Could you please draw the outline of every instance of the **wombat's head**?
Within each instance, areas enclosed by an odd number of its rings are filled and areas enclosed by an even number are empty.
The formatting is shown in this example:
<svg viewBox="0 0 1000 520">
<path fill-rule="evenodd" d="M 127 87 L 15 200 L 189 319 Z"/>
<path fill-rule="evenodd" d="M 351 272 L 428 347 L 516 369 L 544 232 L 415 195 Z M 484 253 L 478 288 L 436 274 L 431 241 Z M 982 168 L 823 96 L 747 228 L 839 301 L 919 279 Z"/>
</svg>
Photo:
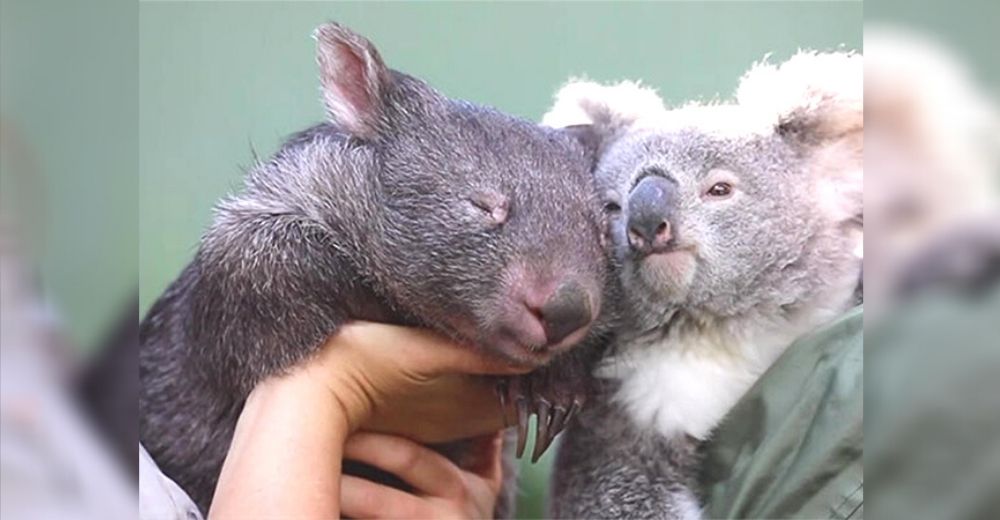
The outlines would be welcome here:
<svg viewBox="0 0 1000 520">
<path fill-rule="evenodd" d="M 593 154 L 571 132 L 545 128 L 478 106 L 447 98 L 420 81 L 387 68 L 369 41 L 333 23 L 316 30 L 323 93 L 331 120 L 351 137 L 351 144 L 371 150 L 378 165 L 375 182 L 376 220 L 370 224 L 373 273 L 402 309 L 426 323 L 462 339 L 480 344 L 515 362 L 539 364 L 586 337 L 600 311 L 608 264 L 602 237 L 602 217 L 592 178 Z"/>
<path fill-rule="evenodd" d="M 781 66 L 759 65 L 744 77 L 735 103 L 665 110 L 658 102 L 638 112 L 631 104 L 618 110 L 615 104 L 623 88 L 571 85 L 556 105 L 555 115 L 568 113 L 565 104 L 584 108 L 602 139 L 602 150 L 596 176 L 610 219 L 610 233 L 621 261 L 624 291 L 652 316 L 661 317 L 664 309 L 676 305 L 720 317 L 736 315 L 765 304 L 767 309 L 791 308 L 819 290 L 847 284 L 846 295 L 850 295 L 861 271 L 856 249 L 861 244 L 862 176 L 862 71 L 860 55 L 802 53 Z M 632 85 L 637 92 L 626 97 L 632 101 L 651 94 Z"/>
</svg>

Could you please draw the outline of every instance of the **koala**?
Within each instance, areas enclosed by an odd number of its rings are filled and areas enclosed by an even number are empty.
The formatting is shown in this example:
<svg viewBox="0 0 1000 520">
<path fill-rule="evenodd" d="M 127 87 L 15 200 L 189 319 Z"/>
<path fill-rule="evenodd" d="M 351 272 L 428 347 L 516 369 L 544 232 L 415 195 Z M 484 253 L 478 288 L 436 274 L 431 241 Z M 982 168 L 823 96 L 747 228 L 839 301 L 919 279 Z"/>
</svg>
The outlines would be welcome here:
<svg viewBox="0 0 1000 520">
<path fill-rule="evenodd" d="M 271 158 L 249 169 L 243 190 L 219 202 L 193 259 L 147 313 L 140 326 L 140 440 L 165 473 L 187 490 L 203 512 L 208 510 L 220 469 L 245 399 L 256 383 L 310 357 L 345 321 L 357 319 L 427 327 L 509 362 L 542 369 L 526 376 L 501 380 L 500 396 L 518 410 L 522 452 L 528 413 L 535 413 L 549 427 L 540 440 L 545 446 L 580 405 L 579 376 L 570 347 L 595 341 L 608 330 L 605 292 L 611 281 L 609 252 L 603 245 L 603 216 L 592 180 L 593 153 L 574 132 L 547 128 L 474 104 L 448 98 L 416 78 L 387 68 L 371 42 L 332 22 L 314 31 L 322 91 L 329 120 L 292 136 Z M 460 462 L 464 444 L 441 446 L 442 451 Z"/>
<path fill-rule="evenodd" d="M 617 260 L 623 301 L 622 322 L 607 353 L 593 369 L 600 384 L 595 402 L 568 425 L 556 459 L 552 487 L 551 516 L 563 518 L 700 518 L 697 482 L 699 447 L 732 407 L 792 341 L 855 305 L 861 276 L 862 212 L 863 89 L 862 58 L 858 54 L 801 52 L 779 66 L 761 62 L 744 75 L 733 102 L 666 108 L 651 90 L 631 82 L 609 87 L 579 81 L 562 88 L 544 122 L 552 126 L 589 125 L 600 153 L 595 176 L 608 218 L 608 233 Z"/>
</svg>

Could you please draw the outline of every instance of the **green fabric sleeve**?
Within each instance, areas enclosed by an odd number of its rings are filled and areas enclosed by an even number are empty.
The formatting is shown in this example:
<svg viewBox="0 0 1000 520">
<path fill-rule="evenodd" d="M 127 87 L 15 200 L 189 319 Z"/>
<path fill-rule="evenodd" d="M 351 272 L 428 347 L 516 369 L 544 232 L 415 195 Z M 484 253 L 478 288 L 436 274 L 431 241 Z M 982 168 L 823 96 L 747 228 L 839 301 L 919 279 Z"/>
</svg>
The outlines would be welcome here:
<svg viewBox="0 0 1000 520">
<path fill-rule="evenodd" d="M 862 518 L 863 507 L 863 310 L 858 306 L 830 324 L 794 343 L 737 404 L 706 445 L 702 481 L 707 518 Z"/>
</svg>

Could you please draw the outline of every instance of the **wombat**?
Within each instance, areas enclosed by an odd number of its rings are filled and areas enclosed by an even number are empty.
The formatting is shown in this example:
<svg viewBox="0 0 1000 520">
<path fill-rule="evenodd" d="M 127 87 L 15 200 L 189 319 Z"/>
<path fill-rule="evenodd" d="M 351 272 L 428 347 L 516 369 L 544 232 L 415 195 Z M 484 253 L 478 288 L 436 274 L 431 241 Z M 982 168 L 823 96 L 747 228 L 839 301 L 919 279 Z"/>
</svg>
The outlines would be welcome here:
<svg viewBox="0 0 1000 520">
<path fill-rule="evenodd" d="M 794 339 L 825 323 L 855 304 L 861 276 L 862 210 L 863 88 L 861 55 L 845 53 L 800 53 L 779 66 L 760 64 L 742 79 L 736 102 L 666 109 L 654 94 L 632 83 L 609 87 L 579 82 L 563 88 L 547 124 L 591 123 L 600 137 L 600 157 L 595 176 L 599 191 L 603 193 L 625 301 L 622 328 L 595 372 L 603 383 L 598 399 L 570 424 L 559 450 L 554 475 L 553 516 L 563 518 L 699 518 L 697 491 L 698 448 L 738 400 Z"/>
<path fill-rule="evenodd" d="M 250 169 L 243 191 L 220 202 L 194 258 L 148 312 L 140 330 L 141 440 L 161 467 L 206 511 L 242 405 L 256 383 L 309 357 L 343 323 L 355 319 L 428 327 L 515 363 L 541 366 L 555 359 L 549 369 L 505 382 L 500 395 L 513 402 L 521 413 L 522 444 L 527 412 L 538 412 L 549 427 L 545 445 L 580 401 L 568 348 L 606 332 L 604 293 L 610 282 L 608 253 L 602 244 L 603 219 L 591 176 L 593 154 L 573 132 L 544 128 L 485 107 L 445 97 L 418 79 L 387 68 L 370 41 L 332 22 L 316 29 L 318 65 L 329 121 L 292 136 L 272 158 Z"/>
</svg>

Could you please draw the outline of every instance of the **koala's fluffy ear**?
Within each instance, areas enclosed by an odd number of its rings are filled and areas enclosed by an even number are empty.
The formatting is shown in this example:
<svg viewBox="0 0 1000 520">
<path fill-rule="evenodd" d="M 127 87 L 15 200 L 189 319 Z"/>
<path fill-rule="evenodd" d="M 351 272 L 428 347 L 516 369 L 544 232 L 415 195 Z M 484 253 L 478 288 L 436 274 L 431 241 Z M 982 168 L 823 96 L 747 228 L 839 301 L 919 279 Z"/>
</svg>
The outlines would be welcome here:
<svg viewBox="0 0 1000 520">
<path fill-rule="evenodd" d="M 739 105 L 757 110 L 764 117 L 772 118 L 776 131 L 790 138 L 797 138 L 814 143 L 835 139 L 863 131 L 863 59 L 861 55 L 847 52 L 819 53 L 802 51 L 781 65 L 758 63 L 742 78 L 737 94 Z"/>
<path fill-rule="evenodd" d="M 663 102 L 652 88 L 646 87 L 637 82 L 625 81 L 612 85 L 603 85 L 590 81 L 573 79 L 556 92 L 554 105 L 545 115 L 542 120 L 543 125 L 559 128 L 570 127 L 589 127 L 590 138 L 600 148 L 619 135 L 626 129 L 641 118 L 658 115 L 666 111 Z"/>
<path fill-rule="evenodd" d="M 742 79 L 736 95 L 739 105 L 766 119 L 778 135 L 801 147 L 812 164 L 811 170 L 819 179 L 821 206 L 832 218 L 842 221 L 860 221 L 862 213 L 863 169 L 863 58 L 860 54 L 846 52 L 826 53 L 800 52 L 781 65 L 762 63 L 755 66 Z"/>
<path fill-rule="evenodd" d="M 376 134 L 385 92 L 391 79 L 391 75 L 374 46 L 365 38 L 336 23 L 331 22 L 318 27 L 312 34 L 317 43 L 317 58 L 323 95 L 329 119 L 352 135 L 362 138 L 370 138 Z"/>
<path fill-rule="evenodd" d="M 601 141 L 601 137 L 595 129 L 593 125 L 586 124 L 580 125 L 572 125 L 561 128 L 560 130 L 568 134 L 584 147 L 591 162 L 595 164 L 599 157 L 600 150 L 602 145 Z"/>
</svg>

